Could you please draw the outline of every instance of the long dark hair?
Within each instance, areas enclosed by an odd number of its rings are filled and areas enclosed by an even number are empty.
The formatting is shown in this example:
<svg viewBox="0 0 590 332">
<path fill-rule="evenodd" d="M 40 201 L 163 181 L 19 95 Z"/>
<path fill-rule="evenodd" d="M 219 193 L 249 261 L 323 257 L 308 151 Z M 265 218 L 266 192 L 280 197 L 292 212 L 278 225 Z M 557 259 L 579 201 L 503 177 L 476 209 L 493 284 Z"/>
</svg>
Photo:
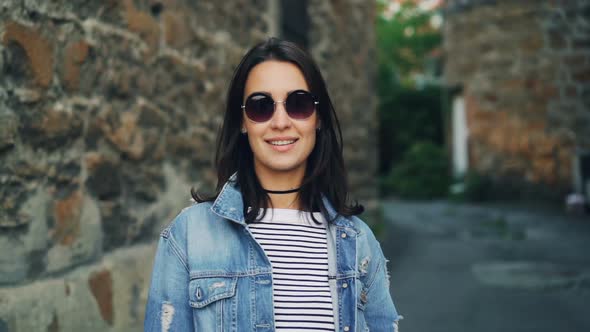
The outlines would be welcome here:
<svg viewBox="0 0 590 332">
<path fill-rule="evenodd" d="M 329 200 L 337 214 L 347 216 L 357 215 L 363 212 L 363 206 L 357 203 L 348 205 L 348 189 L 342 153 L 342 135 L 339 123 L 324 81 L 319 69 L 309 54 L 294 43 L 276 38 L 270 38 L 249 50 L 236 68 L 228 91 L 224 119 L 218 138 L 215 158 L 218 177 L 216 194 L 209 197 L 202 197 L 193 188 L 190 195 L 198 202 L 214 200 L 233 173 L 238 172 L 237 183 L 243 196 L 245 221 L 249 223 L 255 221 L 261 209 L 267 209 L 270 198 L 261 185 L 254 171 L 253 155 L 246 135 L 241 134 L 243 116 L 241 108 L 246 80 L 251 69 L 258 64 L 270 60 L 290 62 L 300 69 L 312 93 L 319 102 L 316 109 L 322 128 L 316 132 L 316 143 L 308 158 L 306 170 L 298 196 L 303 210 L 310 211 L 320 211 L 328 220 L 328 214 L 322 200 L 322 193 Z"/>
</svg>

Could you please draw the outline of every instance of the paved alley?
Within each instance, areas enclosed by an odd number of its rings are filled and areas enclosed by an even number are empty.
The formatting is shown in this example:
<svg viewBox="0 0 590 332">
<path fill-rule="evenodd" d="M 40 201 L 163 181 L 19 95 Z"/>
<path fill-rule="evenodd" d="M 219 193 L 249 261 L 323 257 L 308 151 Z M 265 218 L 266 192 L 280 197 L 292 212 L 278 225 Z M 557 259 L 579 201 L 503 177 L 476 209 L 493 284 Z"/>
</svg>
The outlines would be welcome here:
<svg viewBox="0 0 590 332">
<path fill-rule="evenodd" d="M 538 332 L 551 331 L 590 332 L 590 216 L 571 217 L 544 207 L 517 208 L 508 206 L 477 206 L 438 202 L 407 202 L 390 200 L 383 202 L 386 222 L 390 225 L 382 248 L 390 259 L 391 289 L 398 311 L 406 318 L 399 323 L 402 332 L 446 331 L 453 332 L 531 331 Z"/>
</svg>

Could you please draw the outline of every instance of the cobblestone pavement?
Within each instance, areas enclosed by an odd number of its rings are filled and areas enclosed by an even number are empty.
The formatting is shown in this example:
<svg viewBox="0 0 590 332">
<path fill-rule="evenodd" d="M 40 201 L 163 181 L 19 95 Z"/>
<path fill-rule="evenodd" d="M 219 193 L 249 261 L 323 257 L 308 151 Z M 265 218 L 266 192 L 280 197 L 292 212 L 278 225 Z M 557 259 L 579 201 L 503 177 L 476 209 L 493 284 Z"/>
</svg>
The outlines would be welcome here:
<svg viewBox="0 0 590 332">
<path fill-rule="evenodd" d="M 400 323 L 400 330 L 404 332 L 449 331 L 455 332 L 540 331 L 590 332 L 590 216 L 569 216 L 543 206 L 521 207 L 502 205 L 475 206 L 443 202 L 411 202 L 387 200 L 383 203 L 385 218 L 388 223 L 383 249 L 390 260 L 391 289 L 397 309 L 405 318 Z"/>
</svg>

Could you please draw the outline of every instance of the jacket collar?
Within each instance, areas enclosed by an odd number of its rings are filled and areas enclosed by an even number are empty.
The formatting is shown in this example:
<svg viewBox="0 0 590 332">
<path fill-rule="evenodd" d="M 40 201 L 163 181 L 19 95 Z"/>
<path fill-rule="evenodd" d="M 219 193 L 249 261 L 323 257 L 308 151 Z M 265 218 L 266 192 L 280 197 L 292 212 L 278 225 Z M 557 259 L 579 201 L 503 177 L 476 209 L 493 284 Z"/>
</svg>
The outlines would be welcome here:
<svg viewBox="0 0 590 332">
<path fill-rule="evenodd" d="M 245 225 L 245 217 L 243 213 L 243 204 L 242 195 L 238 187 L 237 180 L 237 173 L 234 173 L 224 185 L 218 196 L 211 207 L 211 211 L 219 216 L 240 224 Z M 348 219 L 340 215 L 339 216 L 326 196 L 322 195 L 322 201 L 328 213 L 329 220 L 338 226 L 347 226 L 352 227 L 352 222 Z"/>
</svg>

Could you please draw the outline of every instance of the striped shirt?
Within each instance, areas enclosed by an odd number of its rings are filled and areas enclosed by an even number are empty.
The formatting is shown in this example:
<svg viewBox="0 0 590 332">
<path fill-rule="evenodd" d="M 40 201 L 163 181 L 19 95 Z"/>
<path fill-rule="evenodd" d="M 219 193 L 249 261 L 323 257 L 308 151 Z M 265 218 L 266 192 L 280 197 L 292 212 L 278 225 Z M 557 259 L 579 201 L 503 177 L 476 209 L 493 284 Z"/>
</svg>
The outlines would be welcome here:
<svg viewBox="0 0 590 332">
<path fill-rule="evenodd" d="M 313 212 L 314 217 L 323 224 L 321 226 L 312 220 L 310 212 L 303 212 L 298 210 L 280 209 L 268 209 L 264 218 L 248 226 L 258 243 L 262 246 L 272 265 L 273 293 L 273 299 L 276 331 L 287 332 L 334 331 L 334 317 L 332 300 L 328 280 L 328 264 L 326 227 L 326 222 L 321 213 Z"/>
</svg>

